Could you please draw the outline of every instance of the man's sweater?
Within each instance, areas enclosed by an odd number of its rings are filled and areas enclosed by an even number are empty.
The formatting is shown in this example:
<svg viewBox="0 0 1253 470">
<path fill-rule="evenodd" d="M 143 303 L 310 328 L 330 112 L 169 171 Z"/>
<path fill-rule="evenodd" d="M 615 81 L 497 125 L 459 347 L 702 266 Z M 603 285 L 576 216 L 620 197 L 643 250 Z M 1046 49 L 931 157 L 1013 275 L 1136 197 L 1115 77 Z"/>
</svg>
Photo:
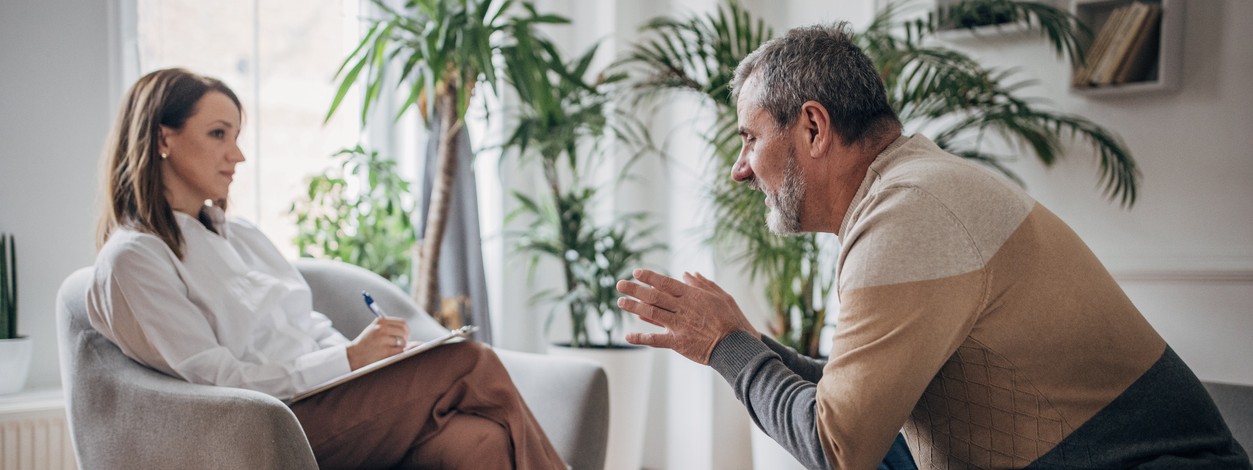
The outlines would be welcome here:
<svg viewBox="0 0 1253 470">
<path fill-rule="evenodd" d="M 1146 321 L 1093 254 L 1062 221 L 1011 183 L 958 157 L 946 153 L 922 136 L 900 137 L 875 159 L 849 208 L 839 231 L 838 291 L 841 304 L 829 362 L 816 364 L 773 342 L 737 332 L 719 342 L 710 362 L 731 384 L 755 421 L 810 468 L 874 468 L 901 429 L 920 468 L 1118 468 L 1155 464 L 1173 468 L 1192 466 L 1249 468 L 1248 461 L 1199 381 Z"/>
</svg>

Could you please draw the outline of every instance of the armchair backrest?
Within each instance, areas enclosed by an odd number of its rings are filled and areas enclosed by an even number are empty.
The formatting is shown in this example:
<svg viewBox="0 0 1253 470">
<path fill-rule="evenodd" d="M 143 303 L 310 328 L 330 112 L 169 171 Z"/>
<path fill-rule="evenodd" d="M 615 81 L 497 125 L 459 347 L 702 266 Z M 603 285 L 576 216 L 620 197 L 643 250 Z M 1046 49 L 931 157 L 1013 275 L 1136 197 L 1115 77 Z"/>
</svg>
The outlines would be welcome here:
<svg viewBox="0 0 1253 470">
<path fill-rule="evenodd" d="M 1203 382 L 1204 385 L 1222 414 L 1233 436 L 1241 445 L 1247 453 L 1253 453 L 1253 386 L 1213 382 Z"/>
<path fill-rule="evenodd" d="M 390 316 L 405 318 L 410 326 L 411 339 L 424 340 L 438 337 L 448 331 L 415 304 L 410 296 L 378 274 L 354 265 L 337 261 L 301 258 L 292 262 L 311 287 L 314 308 L 331 319 L 334 327 L 350 339 L 360 333 L 374 318 L 363 302 L 361 294 L 363 290 L 369 292 L 379 306 Z"/>
<path fill-rule="evenodd" d="M 107 469 L 152 468 L 316 468 L 316 462 L 305 435 L 293 413 L 280 400 L 259 392 L 234 388 L 194 384 L 164 374 L 135 362 L 90 325 L 86 308 L 86 293 L 94 271 L 88 266 L 75 271 L 63 281 L 57 295 L 58 340 L 62 380 L 72 440 L 80 467 Z"/>
</svg>

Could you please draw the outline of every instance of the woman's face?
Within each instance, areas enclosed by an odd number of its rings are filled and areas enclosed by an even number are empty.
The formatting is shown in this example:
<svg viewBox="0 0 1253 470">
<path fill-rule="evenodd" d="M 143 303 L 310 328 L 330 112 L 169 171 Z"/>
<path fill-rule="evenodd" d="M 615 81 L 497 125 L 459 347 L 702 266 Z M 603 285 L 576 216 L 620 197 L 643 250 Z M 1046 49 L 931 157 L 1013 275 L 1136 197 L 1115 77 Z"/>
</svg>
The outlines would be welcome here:
<svg viewBox="0 0 1253 470">
<path fill-rule="evenodd" d="M 226 198 L 237 164 L 246 160 L 236 143 L 241 129 L 241 112 L 231 99 L 218 91 L 210 91 L 198 101 L 192 114 L 181 129 L 162 128 L 162 140 L 160 151 L 167 156 L 163 163 L 162 172 L 168 201 L 173 209 L 196 216 L 206 200 L 218 200 Z"/>
</svg>

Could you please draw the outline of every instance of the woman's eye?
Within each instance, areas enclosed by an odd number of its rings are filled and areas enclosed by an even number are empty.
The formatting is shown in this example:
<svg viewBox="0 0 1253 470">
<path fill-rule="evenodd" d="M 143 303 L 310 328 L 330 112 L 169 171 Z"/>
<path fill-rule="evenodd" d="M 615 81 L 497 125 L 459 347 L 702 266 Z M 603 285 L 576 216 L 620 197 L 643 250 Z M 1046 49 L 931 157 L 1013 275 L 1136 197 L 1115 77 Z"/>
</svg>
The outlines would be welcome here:
<svg viewBox="0 0 1253 470">
<path fill-rule="evenodd" d="M 221 138 L 225 137 L 225 131 L 223 130 L 217 129 L 219 130 L 214 130 L 210 132 L 210 136 L 216 138 Z"/>
</svg>

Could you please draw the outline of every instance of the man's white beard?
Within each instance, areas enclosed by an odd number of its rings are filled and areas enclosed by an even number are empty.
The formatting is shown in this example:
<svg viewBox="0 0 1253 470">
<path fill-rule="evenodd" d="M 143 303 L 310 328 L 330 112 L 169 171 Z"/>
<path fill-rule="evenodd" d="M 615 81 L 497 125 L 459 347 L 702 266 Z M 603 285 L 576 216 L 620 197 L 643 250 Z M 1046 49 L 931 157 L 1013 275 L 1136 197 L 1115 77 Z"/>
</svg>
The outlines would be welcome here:
<svg viewBox="0 0 1253 470">
<path fill-rule="evenodd" d="M 804 180 L 799 176 L 798 166 L 795 156 L 795 147 L 790 147 L 788 152 L 783 181 L 778 190 L 774 192 L 767 192 L 767 197 L 770 201 L 770 210 L 767 216 L 767 226 L 775 234 L 786 236 L 798 234 L 801 230 L 801 202 L 805 193 Z"/>
</svg>

